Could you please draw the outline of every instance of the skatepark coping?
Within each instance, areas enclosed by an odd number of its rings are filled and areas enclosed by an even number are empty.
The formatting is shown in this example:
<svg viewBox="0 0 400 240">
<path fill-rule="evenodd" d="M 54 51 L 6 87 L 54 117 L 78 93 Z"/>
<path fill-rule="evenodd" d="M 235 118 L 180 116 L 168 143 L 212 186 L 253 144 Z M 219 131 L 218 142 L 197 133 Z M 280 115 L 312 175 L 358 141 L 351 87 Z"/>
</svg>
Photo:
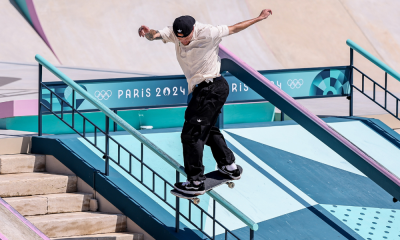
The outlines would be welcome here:
<svg viewBox="0 0 400 240">
<path fill-rule="evenodd" d="M 186 177 L 186 174 L 183 167 L 176 161 L 162 150 L 150 141 L 134 128 L 130 125 L 124 120 L 113 112 L 107 107 L 99 101 L 92 96 L 86 91 L 71 79 L 50 63 L 40 55 L 36 55 L 35 58 L 37 62 L 38 62 L 74 90 L 91 103 L 100 110 L 107 116 L 119 125 L 126 131 L 137 139 L 161 158 L 169 164 L 179 172 Z M 212 190 L 207 192 L 207 194 L 217 201 L 220 204 L 234 215 L 253 230 L 256 231 L 258 230 L 258 224 L 247 216 L 221 196 L 217 193 Z"/>
</svg>

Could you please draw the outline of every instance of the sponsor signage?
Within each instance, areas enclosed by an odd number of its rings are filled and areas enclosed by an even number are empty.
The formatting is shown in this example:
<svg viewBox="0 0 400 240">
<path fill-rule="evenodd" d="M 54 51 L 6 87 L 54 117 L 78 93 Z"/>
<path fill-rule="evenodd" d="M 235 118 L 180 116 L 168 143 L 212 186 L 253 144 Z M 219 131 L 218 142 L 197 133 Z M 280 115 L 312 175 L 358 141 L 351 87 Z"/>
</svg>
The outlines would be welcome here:
<svg viewBox="0 0 400 240">
<path fill-rule="evenodd" d="M 108 107 L 112 109 L 123 109 L 146 108 L 184 106 L 187 104 L 188 92 L 186 78 L 183 76 L 162 76 L 160 77 L 153 77 L 122 79 L 110 79 L 75 81 L 83 88 Z M 350 71 L 348 67 L 336 67 L 332 68 L 303 69 L 260 71 L 271 82 L 294 98 L 302 98 L 344 96 L 349 95 L 349 75 Z M 267 101 L 260 96 L 241 81 L 229 73 L 223 73 L 224 76 L 228 82 L 230 89 L 230 93 L 226 103 Z M 59 96 L 67 100 L 72 106 L 72 89 L 61 82 L 45 83 L 51 89 L 56 92 Z M 91 103 L 83 99 L 77 94 L 75 94 L 75 105 L 78 110 L 95 110 Z M 48 90 L 42 88 L 43 100 L 50 102 L 50 95 Z M 53 108 L 55 111 L 60 110 L 57 98 L 53 95 Z"/>
</svg>

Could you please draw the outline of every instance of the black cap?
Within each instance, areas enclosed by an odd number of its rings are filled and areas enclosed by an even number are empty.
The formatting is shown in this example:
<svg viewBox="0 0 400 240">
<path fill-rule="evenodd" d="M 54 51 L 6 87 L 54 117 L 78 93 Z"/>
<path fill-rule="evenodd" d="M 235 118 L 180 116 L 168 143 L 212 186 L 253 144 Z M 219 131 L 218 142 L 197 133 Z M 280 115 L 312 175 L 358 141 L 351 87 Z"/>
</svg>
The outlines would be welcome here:
<svg viewBox="0 0 400 240">
<path fill-rule="evenodd" d="M 175 34 L 177 37 L 181 37 L 183 38 L 188 36 L 192 32 L 194 24 L 195 24 L 195 20 L 193 17 L 186 15 L 187 16 L 183 16 L 176 18 L 173 24 L 173 30 Z M 177 35 L 178 33 L 181 34 L 183 34 L 183 36 L 179 36 Z"/>
</svg>

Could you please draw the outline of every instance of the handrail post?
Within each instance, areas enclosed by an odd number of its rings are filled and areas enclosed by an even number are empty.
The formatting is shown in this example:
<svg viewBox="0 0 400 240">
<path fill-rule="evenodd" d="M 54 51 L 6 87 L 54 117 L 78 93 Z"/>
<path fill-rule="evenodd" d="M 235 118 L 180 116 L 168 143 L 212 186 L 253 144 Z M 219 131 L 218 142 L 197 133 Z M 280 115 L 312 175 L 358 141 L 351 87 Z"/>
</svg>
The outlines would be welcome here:
<svg viewBox="0 0 400 240">
<path fill-rule="evenodd" d="M 387 72 L 385 72 L 385 105 L 384 105 L 386 109 L 387 107 Z"/>
<path fill-rule="evenodd" d="M 351 66 L 350 73 L 350 80 L 349 78 L 350 84 L 350 95 L 349 112 L 349 116 L 353 116 L 353 71 L 354 73 L 353 64 L 353 50 L 350 46 L 350 68 Z"/>
<path fill-rule="evenodd" d="M 175 232 L 178 233 L 179 231 L 179 197 L 176 197 L 176 219 L 175 226 L 176 224 L 175 229 L 176 227 Z M 179 171 L 176 171 L 176 181 L 178 184 L 180 175 Z"/>
<path fill-rule="evenodd" d="M 106 116 L 106 127 L 105 144 L 105 162 L 105 175 L 108 176 L 109 176 L 109 118 L 110 117 Z"/>
<path fill-rule="evenodd" d="M 250 228 L 250 240 L 254 240 L 254 230 Z"/>
<path fill-rule="evenodd" d="M 284 113 L 281 109 L 281 112 L 280 121 L 284 121 Z"/>
<path fill-rule="evenodd" d="M 75 105 L 75 91 L 73 88 L 72 93 L 72 126 L 74 129 L 75 124 L 74 126 L 74 121 Z"/>
<path fill-rule="evenodd" d="M 42 136 L 42 105 L 41 107 L 42 101 L 42 66 L 39 62 L 39 68 L 38 91 L 38 136 Z"/>
<path fill-rule="evenodd" d="M 116 132 L 117 130 L 117 124 L 114 120 L 113 129 L 113 131 Z M 118 110 L 114 110 L 114 112 L 117 116 L 118 114 Z"/>
</svg>

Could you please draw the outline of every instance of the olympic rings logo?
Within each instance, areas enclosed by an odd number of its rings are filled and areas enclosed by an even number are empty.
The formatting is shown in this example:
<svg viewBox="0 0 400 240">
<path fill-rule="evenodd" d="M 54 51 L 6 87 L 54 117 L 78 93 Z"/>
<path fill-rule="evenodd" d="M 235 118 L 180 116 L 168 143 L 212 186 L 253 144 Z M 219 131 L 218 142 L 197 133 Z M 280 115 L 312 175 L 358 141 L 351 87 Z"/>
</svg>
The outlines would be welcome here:
<svg viewBox="0 0 400 240">
<path fill-rule="evenodd" d="M 97 91 L 94 93 L 95 97 L 99 100 L 107 100 L 111 97 L 112 93 L 112 91 L 110 90 L 104 91 L 106 90 L 100 90 L 102 91 Z"/>
<path fill-rule="evenodd" d="M 288 86 L 292 89 L 296 88 L 300 88 L 303 84 L 304 83 L 303 79 L 289 79 L 287 82 Z"/>
</svg>

